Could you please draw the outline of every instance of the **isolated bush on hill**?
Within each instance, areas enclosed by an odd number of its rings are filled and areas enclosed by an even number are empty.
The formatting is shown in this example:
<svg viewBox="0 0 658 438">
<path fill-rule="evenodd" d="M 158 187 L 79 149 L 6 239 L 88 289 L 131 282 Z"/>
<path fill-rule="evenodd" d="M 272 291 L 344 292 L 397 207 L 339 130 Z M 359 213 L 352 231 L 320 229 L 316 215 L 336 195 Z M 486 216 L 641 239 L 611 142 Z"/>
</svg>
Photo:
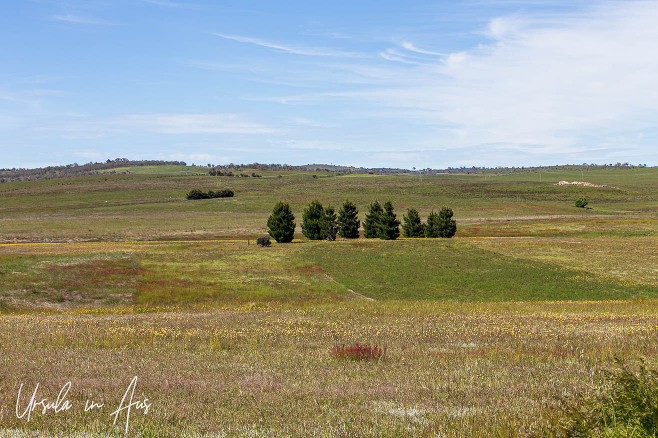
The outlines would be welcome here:
<svg viewBox="0 0 658 438">
<path fill-rule="evenodd" d="M 256 242 L 258 246 L 265 247 L 269 247 L 271 244 L 270 238 L 268 237 L 259 237 Z"/>
<path fill-rule="evenodd" d="M 356 205 L 350 201 L 346 200 L 339 211 L 337 221 L 339 235 L 344 238 L 359 238 L 359 230 L 360 222 L 358 219 L 358 211 Z"/>
<path fill-rule="evenodd" d="M 231 190 L 227 189 L 214 191 L 212 190 L 205 192 L 198 189 L 193 189 L 187 193 L 186 197 L 188 200 L 201 199 L 219 198 L 228 197 L 233 197 L 235 193 Z"/>
<path fill-rule="evenodd" d="M 210 190 L 208 193 L 211 198 L 230 197 L 234 197 L 234 193 L 232 190 L 226 189 L 222 189 L 224 190 L 220 190 L 214 191 Z"/>
<path fill-rule="evenodd" d="M 208 198 L 207 193 L 202 191 L 198 189 L 193 189 L 187 193 L 186 198 L 189 200 L 200 199 L 204 199 Z"/>
<path fill-rule="evenodd" d="M 304 236 L 311 240 L 319 240 L 324 238 L 323 233 L 324 208 L 318 200 L 312 200 L 304 210 L 302 224 L 302 232 Z"/>
<path fill-rule="evenodd" d="M 575 205 L 576 207 L 583 208 L 587 205 L 588 205 L 588 201 L 587 200 L 585 197 L 581 197 L 576 200 Z"/>
<path fill-rule="evenodd" d="M 380 216 L 379 234 L 378 238 L 385 240 L 394 240 L 398 238 L 400 234 L 399 225 L 400 227 L 400 222 L 395 215 L 393 207 L 391 201 L 384 202 L 383 212 Z"/>
<path fill-rule="evenodd" d="M 294 216 L 290 208 L 289 204 L 279 201 L 274 206 L 272 215 L 268 219 L 267 224 L 270 236 L 274 238 L 277 243 L 287 243 L 293 240 L 295 228 Z"/>
<path fill-rule="evenodd" d="M 419 214 L 417 210 L 413 208 L 408 208 L 407 215 L 403 216 L 404 224 L 402 225 L 404 237 L 415 238 L 420 237 L 424 237 L 424 226 L 421 222 Z"/>
<path fill-rule="evenodd" d="M 374 201 L 369 207 L 368 212 L 363 223 L 364 231 L 364 238 L 375 238 L 379 237 L 380 233 L 381 215 L 383 214 L 383 210 L 381 206 L 378 201 Z"/>
</svg>

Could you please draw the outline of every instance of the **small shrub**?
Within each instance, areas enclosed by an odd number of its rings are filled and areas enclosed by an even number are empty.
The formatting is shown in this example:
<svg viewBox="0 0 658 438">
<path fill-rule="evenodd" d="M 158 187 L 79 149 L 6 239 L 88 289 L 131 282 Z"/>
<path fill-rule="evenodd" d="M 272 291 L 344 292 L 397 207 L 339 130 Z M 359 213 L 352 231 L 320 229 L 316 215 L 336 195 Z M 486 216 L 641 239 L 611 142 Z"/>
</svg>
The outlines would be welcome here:
<svg viewBox="0 0 658 438">
<path fill-rule="evenodd" d="M 338 346 L 334 346 L 331 353 L 334 358 L 345 359 L 358 361 L 365 360 L 379 360 L 384 358 L 386 354 L 386 348 L 380 348 L 376 345 L 373 347 L 356 343 L 354 346 L 346 347 L 345 344 Z"/>
<path fill-rule="evenodd" d="M 268 237 L 259 237 L 256 242 L 258 246 L 265 247 L 269 247 L 271 244 L 270 238 Z"/>
<path fill-rule="evenodd" d="M 608 384 L 601 388 L 595 396 L 588 400 L 582 400 L 576 403 L 565 402 L 565 418 L 562 422 L 562 427 L 567 436 L 576 437 L 612 436 L 655 437 L 658 430 L 658 371 L 654 369 L 648 369 L 643 360 L 636 373 L 617 359 L 619 370 L 606 373 L 608 378 Z"/>
<path fill-rule="evenodd" d="M 587 199 L 585 197 L 581 197 L 577 199 L 575 203 L 575 206 L 579 208 L 585 208 L 588 203 Z"/>
<path fill-rule="evenodd" d="M 203 199 L 217 198 L 232 197 L 234 196 L 234 192 L 228 189 L 218 190 L 217 191 L 209 190 L 205 192 L 198 189 L 194 189 L 187 193 L 186 197 L 188 200 Z"/>
<path fill-rule="evenodd" d="M 205 199 L 208 197 L 206 193 L 202 191 L 197 189 L 193 189 L 187 193 L 186 197 L 188 200 L 201 199 Z"/>
<path fill-rule="evenodd" d="M 216 198 L 231 197 L 235 196 L 233 191 L 228 189 L 227 189 L 215 191 L 209 190 L 208 193 L 208 197 L 211 198 Z"/>
</svg>

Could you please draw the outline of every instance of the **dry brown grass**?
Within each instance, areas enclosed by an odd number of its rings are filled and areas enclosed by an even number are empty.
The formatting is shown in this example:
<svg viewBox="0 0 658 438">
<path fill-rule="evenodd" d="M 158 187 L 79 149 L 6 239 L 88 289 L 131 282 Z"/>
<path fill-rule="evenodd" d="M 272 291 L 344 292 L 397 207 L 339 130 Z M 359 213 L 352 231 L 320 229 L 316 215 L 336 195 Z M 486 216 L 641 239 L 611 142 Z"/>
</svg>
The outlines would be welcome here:
<svg viewBox="0 0 658 438">
<path fill-rule="evenodd" d="M 134 414 L 130 430 L 137 436 L 177 436 L 183 432 L 224 433 L 234 436 L 458 436 L 525 435 L 549 431 L 558 397 L 590 392 L 597 381 L 597 371 L 611 363 L 615 354 L 633 360 L 645 355 L 651 363 L 658 359 L 658 302 L 646 302 L 550 303 L 360 303 L 321 305 L 302 309 L 288 306 L 205 309 L 137 314 L 128 309 L 106 313 L 73 313 L 57 315 L 7 315 L 0 317 L 0 406 L 5 412 L 1 427 L 71 432 L 82 431 L 105 433 L 111 430 L 106 413 L 81 414 L 80 407 L 86 397 L 103 398 L 112 406 L 118 405 L 123 389 L 134 375 L 140 376 L 136 396 L 150 398 L 154 403 L 149 415 Z M 29 425 L 10 414 L 20 382 L 32 387 L 39 381 L 44 395 L 55 397 L 63 382 L 72 381 L 71 399 L 78 407 L 70 413 L 35 415 Z M 331 358 L 331 348 L 338 343 L 366 342 L 387 347 L 387 360 L 379 362 L 346 362 Z"/>
</svg>

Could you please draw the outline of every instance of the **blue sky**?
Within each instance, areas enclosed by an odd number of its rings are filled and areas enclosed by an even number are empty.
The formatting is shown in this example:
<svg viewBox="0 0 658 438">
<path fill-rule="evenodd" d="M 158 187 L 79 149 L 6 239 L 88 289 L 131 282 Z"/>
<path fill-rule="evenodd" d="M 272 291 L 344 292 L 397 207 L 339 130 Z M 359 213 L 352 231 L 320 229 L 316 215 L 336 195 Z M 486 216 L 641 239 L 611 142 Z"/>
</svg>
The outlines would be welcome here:
<svg viewBox="0 0 658 438">
<path fill-rule="evenodd" d="M 548 1 L 530 0 L 273 2 L 269 1 L 69 0 L 27 0 L 3 3 L 0 10 L 0 167 L 32 167 L 124 157 L 135 159 L 174 159 L 197 163 L 328 163 L 374 167 L 523 166 L 589 162 L 658 164 L 658 1 Z"/>
</svg>

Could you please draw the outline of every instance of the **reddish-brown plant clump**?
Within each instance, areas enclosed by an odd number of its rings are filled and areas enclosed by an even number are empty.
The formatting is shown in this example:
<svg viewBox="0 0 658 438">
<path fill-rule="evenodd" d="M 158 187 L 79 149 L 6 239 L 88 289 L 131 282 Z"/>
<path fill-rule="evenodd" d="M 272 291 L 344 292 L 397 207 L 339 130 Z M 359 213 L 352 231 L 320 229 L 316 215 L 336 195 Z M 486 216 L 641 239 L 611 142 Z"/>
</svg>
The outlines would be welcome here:
<svg viewBox="0 0 658 438">
<path fill-rule="evenodd" d="M 331 353 L 333 357 L 352 360 L 378 360 L 383 359 L 386 354 L 386 348 L 379 348 L 376 344 L 372 347 L 367 345 L 361 345 L 357 343 L 353 346 L 346 347 L 344 343 L 340 346 L 334 346 Z"/>
</svg>

